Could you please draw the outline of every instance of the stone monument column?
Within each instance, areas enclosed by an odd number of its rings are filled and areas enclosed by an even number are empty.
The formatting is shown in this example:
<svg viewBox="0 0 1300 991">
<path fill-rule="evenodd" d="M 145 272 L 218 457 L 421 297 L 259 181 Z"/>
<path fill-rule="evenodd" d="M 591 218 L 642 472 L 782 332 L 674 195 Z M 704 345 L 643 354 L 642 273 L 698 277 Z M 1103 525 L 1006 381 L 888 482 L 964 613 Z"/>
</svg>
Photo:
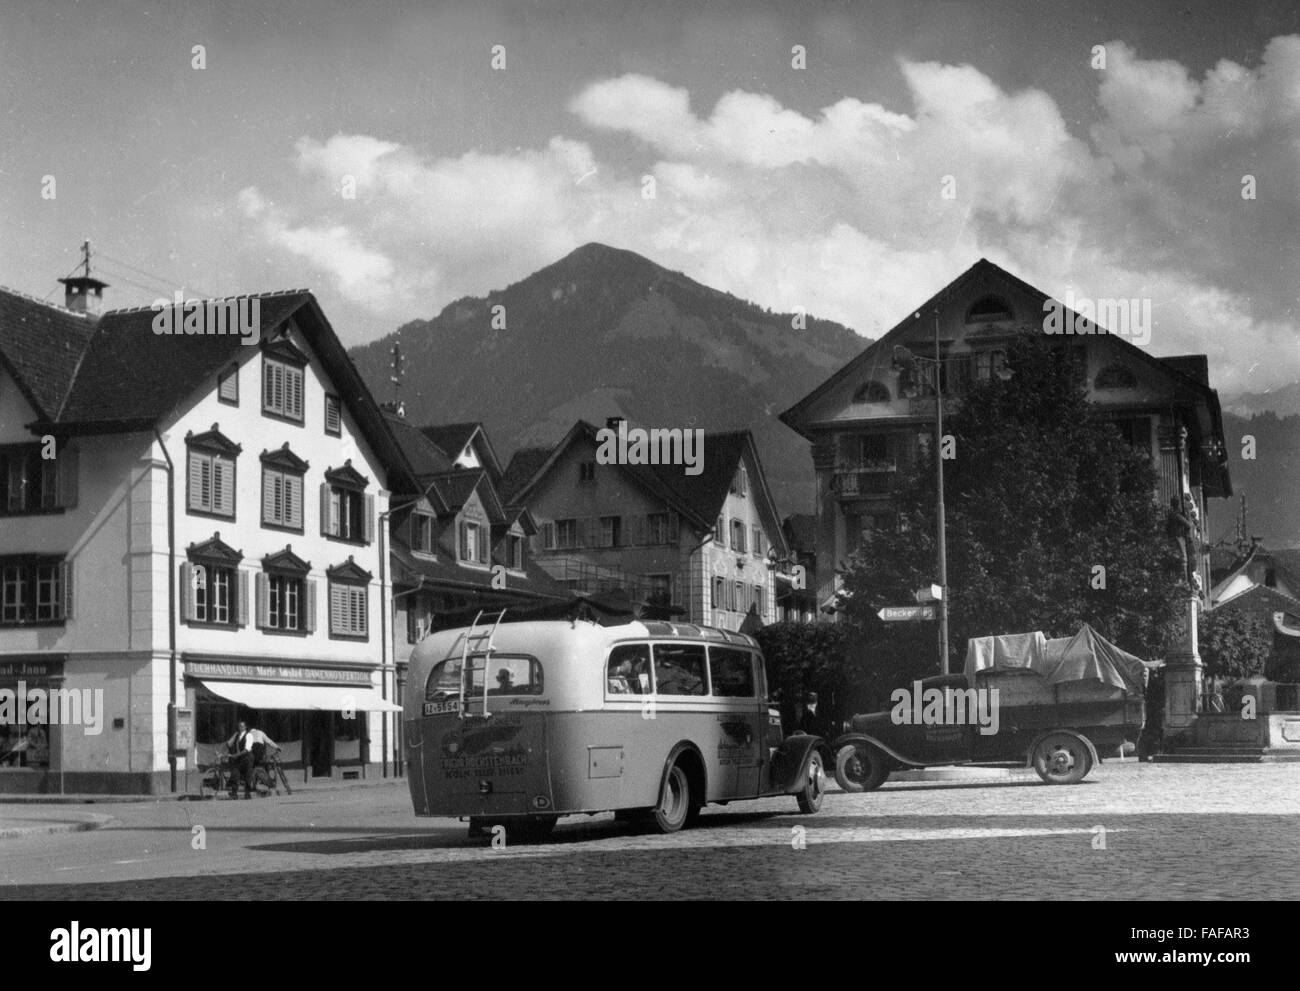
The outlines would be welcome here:
<svg viewBox="0 0 1300 991">
<path fill-rule="evenodd" d="M 1171 742 L 1190 737 L 1200 705 L 1203 666 L 1198 649 L 1198 621 L 1201 604 L 1201 589 L 1198 575 L 1201 541 L 1197 520 L 1182 517 L 1175 511 L 1172 518 L 1181 521 L 1186 532 L 1179 535 L 1185 550 L 1187 591 L 1182 603 L 1182 614 L 1177 633 L 1166 657 L 1164 731 L 1166 740 Z M 1187 430 L 1181 427 L 1159 429 L 1162 468 L 1174 467 L 1177 473 L 1173 478 L 1163 477 L 1162 491 L 1176 491 L 1175 504 L 1179 507 L 1185 506 L 1186 452 Z"/>
</svg>

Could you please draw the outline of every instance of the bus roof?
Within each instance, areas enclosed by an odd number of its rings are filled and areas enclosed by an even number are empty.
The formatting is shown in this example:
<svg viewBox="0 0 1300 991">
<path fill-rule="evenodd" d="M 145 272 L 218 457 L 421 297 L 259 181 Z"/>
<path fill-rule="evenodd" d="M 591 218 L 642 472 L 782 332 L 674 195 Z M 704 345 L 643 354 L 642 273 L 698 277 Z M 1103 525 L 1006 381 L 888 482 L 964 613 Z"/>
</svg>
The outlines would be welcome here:
<svg viewBox="0 0 1300 991">
<path fill-rule="evenodd" d="M 507 652 L 519 649 L 516 645 L 529 644 L 547 647 L 576 639 L 592 647 L 603 648 L 622 641 L 641 639 L 668 639 L 703 641 L 759 649 L 757 641 L 749 635 L 708 626 L 657 620 L 634 620 L 613 625 L 603 625 L 583 620 L 538 620 L 500 624 L 493 639 L 495 650 Z M 416 646 L 416 652 L 428 659 L 430 652 L 440 659 L 460 650 L 468 626 L 433 632 Z M 491 624 L 480 624 L 475 629 L 477 634 L 487 634 Z M 481 644 L 471 644 L 470 653 L 481 653 L 481 646 L 487 642 L 485 638 Z"/>
</svg>

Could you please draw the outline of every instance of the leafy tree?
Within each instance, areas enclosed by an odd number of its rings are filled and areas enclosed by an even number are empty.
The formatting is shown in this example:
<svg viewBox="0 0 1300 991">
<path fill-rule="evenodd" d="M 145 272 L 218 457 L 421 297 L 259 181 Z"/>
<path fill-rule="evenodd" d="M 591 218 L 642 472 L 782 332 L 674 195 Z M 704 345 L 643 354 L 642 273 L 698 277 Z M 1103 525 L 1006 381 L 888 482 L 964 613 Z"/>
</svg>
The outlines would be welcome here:
<svg viewBox="0 0 1300 991">
<path fill-rule="evenodd" d="M 846 626 L 835 624 L 811 624 L 780 622 L 765 626 L 755 634 L 766 658 L 769 688 L 781 711 L 783 724 L 792 727 L 797 719 L 796 705 L 809 690 L 819 695 L 819 712 L 833 726 L 853 713 L 854 698 L 849 678 L 855 666 L 846 662 L 852 646 L 850 630 Z"/>
<path fill-rule="evenodd" d="M 1006 364 L 1012 375 L 975 384 L 943 424 L 955 442 L 955 457 L 944 461 L 950 628 L 950 670 L 960 671 L 968 637 L 1041 630 L 1050 637 L 1072 635 L 1084 621 L 1124 648 L 1147 657 L 1159 657 L 1179 599 L 1188 593 L 1176 545 L 1166 535 L 1166 510 L 1155 502 L 1156 474 L 1150 458 L 1129 447 L 1114 427 L 1100 419 L 1087 401 L 1072 349 L 1054 347 L 1040 337 L 1023 337 L 1009 346 Z M 894 498 L 897 526 L 870 533 L 843 573 L 849 612 L 867 642 L 872 665 L 898 682 L 938 672 L 935 624 L 881 623 L 874 614 L 881 605 L 911 602 L 913 590 L 936 581 L 934 451 L 929 443 L 912 464 L 901 471 Z"/>
<path fill-rule="evenodd" d="M 1272 631 L 1262 616 L 1231 608 L 1219 608 L 1202 614 L 1199 623 L 1199 652 L 1204 663 L 1206 676 L 1233 679 L 1250 677 L 1261 673 L 1272 648 Z"/>
</svg>

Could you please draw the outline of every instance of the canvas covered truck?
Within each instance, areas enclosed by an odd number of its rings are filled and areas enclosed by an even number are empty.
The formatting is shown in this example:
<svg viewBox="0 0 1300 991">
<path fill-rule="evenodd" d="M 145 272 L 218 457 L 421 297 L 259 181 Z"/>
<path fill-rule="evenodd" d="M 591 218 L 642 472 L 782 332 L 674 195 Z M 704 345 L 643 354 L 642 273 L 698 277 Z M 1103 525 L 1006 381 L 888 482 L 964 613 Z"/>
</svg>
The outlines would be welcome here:
<svg viewBox="0 0 1300 991">
<path fill-rule="evenodd" d="M 970 639 L 963 673 L 925 679 L 894 691 L 890 710 L 853 716 L 832 746 L 837 781 L 846 792 L 878 789 L 893 770 L 964 764 L 1033 766 L 1045 783 L 1072 784 L 1081 781 L 1099 761 L 1099 752 L 1112 753 L 1126 742 L 1135 743 L 1143 727 L 1145 692 L 1150 668 L 1154 666 L 1114 646 L 1085 624 L 1073 637 L 1048 639 L 1041 632 Z"/>
</svg>

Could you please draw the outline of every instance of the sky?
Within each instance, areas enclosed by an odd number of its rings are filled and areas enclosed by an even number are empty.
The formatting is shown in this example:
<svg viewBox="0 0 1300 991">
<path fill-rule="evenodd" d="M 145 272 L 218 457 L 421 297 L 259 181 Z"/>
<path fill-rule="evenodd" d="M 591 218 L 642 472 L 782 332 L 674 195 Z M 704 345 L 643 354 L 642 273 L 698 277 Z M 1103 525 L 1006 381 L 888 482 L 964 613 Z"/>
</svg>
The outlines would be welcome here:
<svg viewBox="0 0 1300 991">
<path fill-rule="evenodd" d="M 1262 392 L 1300 379 L 1300 6 L 1292 2 L 1222 3 L 671 3 L 85 3 L 0 0 L 0 284 L 56 301 L 87 237 L 109 306 L 146 305 L 162 295 L 207 296 L 296 287 L 312 289 L 347 346 L 372 340 L 459 298 L 501 289 L 591 240 L 630 249 L 712 286 L 778 311 L 803 310 L 877 337 L 982 256 L 1055 296 L 1151 299 L 1153 354 L 1206 353 L 1221 393 Z"/>
</svg>

